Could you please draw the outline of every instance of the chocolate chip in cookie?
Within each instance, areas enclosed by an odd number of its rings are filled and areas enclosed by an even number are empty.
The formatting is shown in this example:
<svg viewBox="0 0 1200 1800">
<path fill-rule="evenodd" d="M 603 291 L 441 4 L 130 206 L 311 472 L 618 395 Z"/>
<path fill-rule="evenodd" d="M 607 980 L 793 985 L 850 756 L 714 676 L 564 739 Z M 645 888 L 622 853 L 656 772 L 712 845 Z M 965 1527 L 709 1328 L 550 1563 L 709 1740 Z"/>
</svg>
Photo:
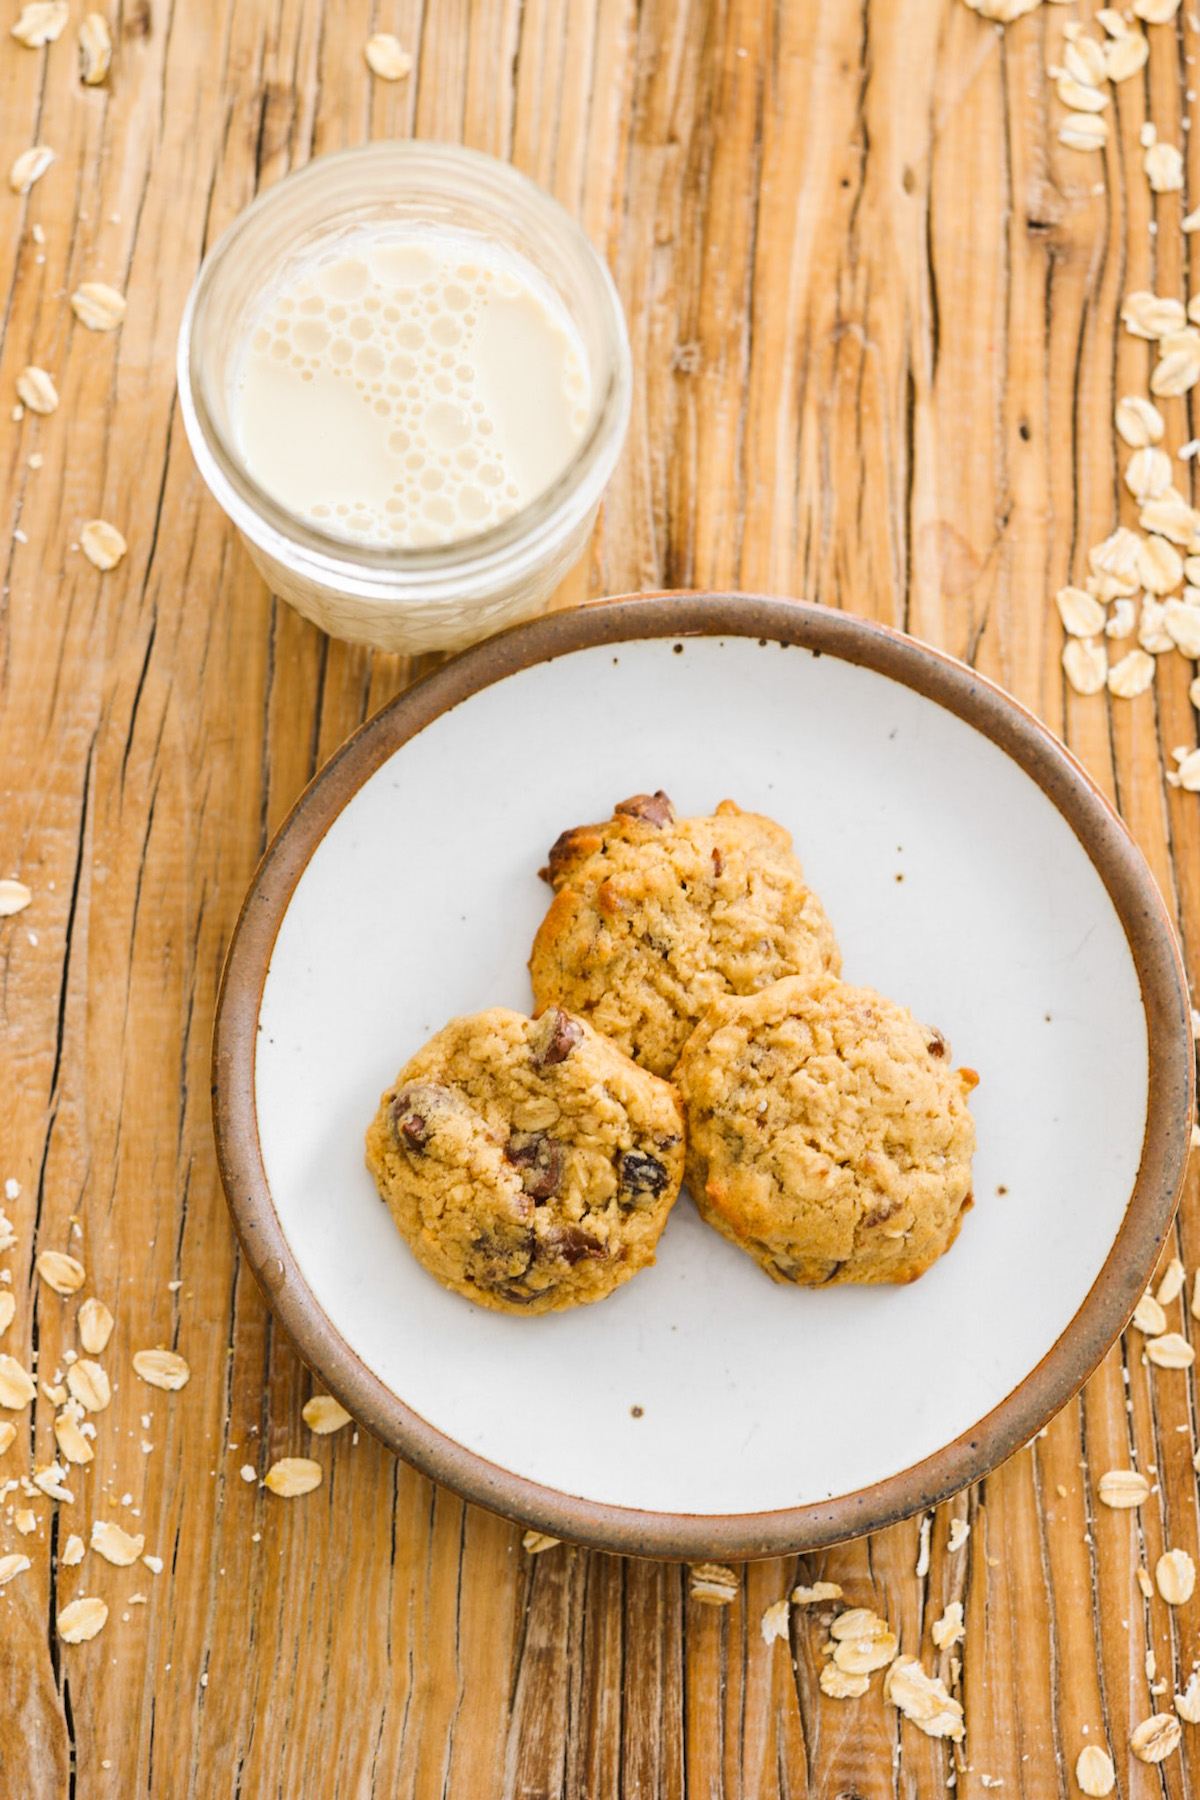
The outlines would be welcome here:
<svg viewBox="0 0 1200 1800">
<path fill-rule="evenodd" d="M 614 809 L 616 814 L 638 819 L 653 826 L 660 828 L 674 822 L 676 815 L 671 801 L 664 791 L 658 790 L 653 795 L 641 794 L 635 795 L 617 804 Z"/>
<path fill-rule="evenodd" d="M 505 1157 L 520 1173 L 524 1192 L 537 1202 L 544 1202 L 559 1192 L 563 1173 L 563 1147 L 545 1132 L 512 1132 L 505 1147 Z"/>
<path fill-rule="evenodd" d="M 621 1195 L 626 1204 L 640 1205 L 651 1204 L 667 1184 L 669 1177 L 665 1165 L 650 1154 L 631 1150 L 621 1157 L 619 1167 L 619 1180 Z"/>
<path fill-rule="evenodd" d="M 550 1007 L 536 1021 L 538 1027 L 530 1046 L 534 1066 L 539 1069 L 562 1063 L 582 1038 L 582 1026 L 561 1008 Z"/>
<path fill-rule="evenodd" d="M 398 1143 L 411 1150 L 420 1151 L 425 1149 L 439 1111 L 444 1111 L 454 1104 L 453 1097 L 445 1088 L 429 1083 L 416 1083 L 397 1090 L 389 1103 L 388 1112 L 392 1130 Z"/>
<path fill-rule="evenodd" d="M 453 1021 L 409 1061 L 383 1100 L 367 1135 L 367 1162 L 402 1236 L 420 1263 L 447 1287 L 481 1305 L 527 1316 L 602 1299 L 649 1263 L 681 1184 L 685 1122 L 674 1088 L 637 1066 L 584 1021 L 555 1005 L 534 1020 L 501 1008 Z"/>
</svg>

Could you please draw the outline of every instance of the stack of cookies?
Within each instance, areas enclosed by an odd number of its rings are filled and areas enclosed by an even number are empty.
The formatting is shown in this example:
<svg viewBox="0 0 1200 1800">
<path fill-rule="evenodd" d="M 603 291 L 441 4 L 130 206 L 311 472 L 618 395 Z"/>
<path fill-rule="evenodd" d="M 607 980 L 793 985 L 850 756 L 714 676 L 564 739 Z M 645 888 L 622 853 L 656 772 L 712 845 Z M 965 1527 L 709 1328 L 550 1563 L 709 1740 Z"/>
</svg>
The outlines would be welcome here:
<svg viewBox="0 0 1200 1800">
<path fill-rule="evenodd" d="M 970 1203 L 974 1128 L 966 1100 L 978 1077 L 952 1068 L 945 1038 L 872 990 L 843 983 L 835 934 L 780 825 L 723 801 L 712 816 L 679 819 L 663 792 L 623 801 L 608 821 L 563 832 L 541 873 L 556 893 L 532 947 L 533 1019 L 500 1008 L 453 1021 L 410 1061 L 385 1094 L 367 1136 L 367 1162 L 412 1252 L 443 1284 L 489 1308 L 538 1313 L 603 1298 L 649 1263 L 685 1173 L 701 1217 L 781 1283 L 911 1282 L 952 1244 Z"/>
</svg>

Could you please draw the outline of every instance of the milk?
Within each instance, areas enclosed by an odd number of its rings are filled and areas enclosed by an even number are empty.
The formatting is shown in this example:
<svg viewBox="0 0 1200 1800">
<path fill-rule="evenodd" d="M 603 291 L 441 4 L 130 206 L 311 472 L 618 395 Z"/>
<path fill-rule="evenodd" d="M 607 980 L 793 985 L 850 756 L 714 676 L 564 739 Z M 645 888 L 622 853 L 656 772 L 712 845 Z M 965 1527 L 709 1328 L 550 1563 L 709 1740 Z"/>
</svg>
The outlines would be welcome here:
<svg viewBox="0 0 1200 1800">
<path fill-rule="evenodd" d="M 526 260 L 489 239 L 433 226 L 362 226 L 318 243 L 287 266 L 250 315 L 245 343 L 233 364 L 229 399 L 235 445 L 252 479 L 287 511 L 320 530 L 357 544 L 411 548 L 447 544 L 476 534 L 520 511 L 562 475 L 583 439 L 591 411 L 592 383 L 584 344 L 555 291 Z"/>
</svg>

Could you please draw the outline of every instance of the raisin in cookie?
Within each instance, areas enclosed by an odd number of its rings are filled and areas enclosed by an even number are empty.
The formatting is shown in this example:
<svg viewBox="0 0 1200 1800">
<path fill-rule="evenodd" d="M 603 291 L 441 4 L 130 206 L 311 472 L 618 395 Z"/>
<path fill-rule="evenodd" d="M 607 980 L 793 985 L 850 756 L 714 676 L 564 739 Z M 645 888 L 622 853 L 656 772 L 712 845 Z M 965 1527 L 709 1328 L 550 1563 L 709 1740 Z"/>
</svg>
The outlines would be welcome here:
<svg viewBox="0 0 1200 1800">
<path fill-rule="evenodd" d="M 533 944 L 530 967 L 536 1006 L 561 1005 L 582 1014 L 645 1068 L 669 1076 L 693 1027 L 711 1002 L 725 994 L 752 994 L 780 977 L 840 970 L 840 954 L 820 902 L 806 885 L 788 833 L 773 821 L 722 801 L 713 816 L 676 819 L 670 800 L 660 792 L 623 801 L 611 820 L 566 831 L 557 839 L 542 875 L 557 892 Z"/>
<path fill-rule="evenodd" d="M 688 1115 L 687 1181 L 704 1219 L 756 1259 L 774 1280 L 810 1286 L 849 1282 L 910 1282 L 952 1245 L 971 1200 L 971 1162 L 976 1132 L 965 1099 L 979 1078 L 970 1070 L 952 1070 L 946 1040 L 873 991 L 825 977 L 785 979 L 754 996 L 717 1001 L 686 1045 L 676 1075 Z"/>
<path fill-rule="evenodd" d="M 583 1021 L 553 1007 L 534 1020 L 501 1008 L 453 1020 L 408 1062 L 386 1094 L 366 1136 L 367 1163 L 402 1235 L 420 1262 L 443 1284 L 484 1306 L 510 1312 L 540 1313 L 601 1299 L 648 1264 L 682 1181 L 684 1146 L 683 1112 L 673 1087 L 639 1068 Z"/>
</svg>

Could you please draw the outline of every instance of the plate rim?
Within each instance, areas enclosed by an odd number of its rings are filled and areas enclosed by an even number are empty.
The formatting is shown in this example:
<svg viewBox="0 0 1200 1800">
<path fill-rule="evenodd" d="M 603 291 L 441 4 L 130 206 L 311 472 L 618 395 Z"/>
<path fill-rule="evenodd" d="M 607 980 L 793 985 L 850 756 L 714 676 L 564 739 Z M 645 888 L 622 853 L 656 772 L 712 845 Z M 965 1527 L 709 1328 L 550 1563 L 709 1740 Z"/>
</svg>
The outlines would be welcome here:
<svg viewBox="0 0 1200 1800">
<path fill-rule="evenodd" d="M 1176 934 L 1147 861 L 1110 802 L 1070 751 L 1023 705 L 963 662 L 885 625 L 812 602 L 732 592 L 658 592 L 611 597 L 521 624 L 466 650 L 416 682 L 355 731 L 299 796 L 259 863 L 239 914 L 222 971 L 214 1022 L 211 1099 L 218 1168 L 238 1238 L 269 1305 L 304 1361 L 362 1426 L 429 1477 L 479 1505 L 557 1537 L 619 1553 L 683 1560 L 745 1560 L 826 1547 L 926 1511 L 988 1474 L 1038 1432 L 1077 1393 L 1124 1328 L 1152 1273 L 1175 1213 L 1187 1168 L 1195 1100 L 1191 1002 Z M 408 741 L 456 705 L 512 674 L 581 650 L 650 638 L 679 642 L 701 636 L 748 638 L 802 648 L 871 668 L 943 707 L 995 744 L 1039 786 L 1077 838 L 1109 894 L 1132 954 L 1146 1017 L 1149 1061 L 1146 1125 L 1139 1168 L 1122 1223 L 1092 1286 L 1055 1343 L 1015 1388 L 968 1431 L 912 1465 L 857 1491 L 787 1509 L 719 1515 L 638 1509 L 574 1496 L 501 1467 L 445 1435 L 393 1393 L 346 1342 L 309 1287 L 283 1233 L 266 1180 L 257 1131 L 256 1050 L 262 996 L 278 930 L 308 862 L 342 810 L 371 776 Z"/>
</svg>

